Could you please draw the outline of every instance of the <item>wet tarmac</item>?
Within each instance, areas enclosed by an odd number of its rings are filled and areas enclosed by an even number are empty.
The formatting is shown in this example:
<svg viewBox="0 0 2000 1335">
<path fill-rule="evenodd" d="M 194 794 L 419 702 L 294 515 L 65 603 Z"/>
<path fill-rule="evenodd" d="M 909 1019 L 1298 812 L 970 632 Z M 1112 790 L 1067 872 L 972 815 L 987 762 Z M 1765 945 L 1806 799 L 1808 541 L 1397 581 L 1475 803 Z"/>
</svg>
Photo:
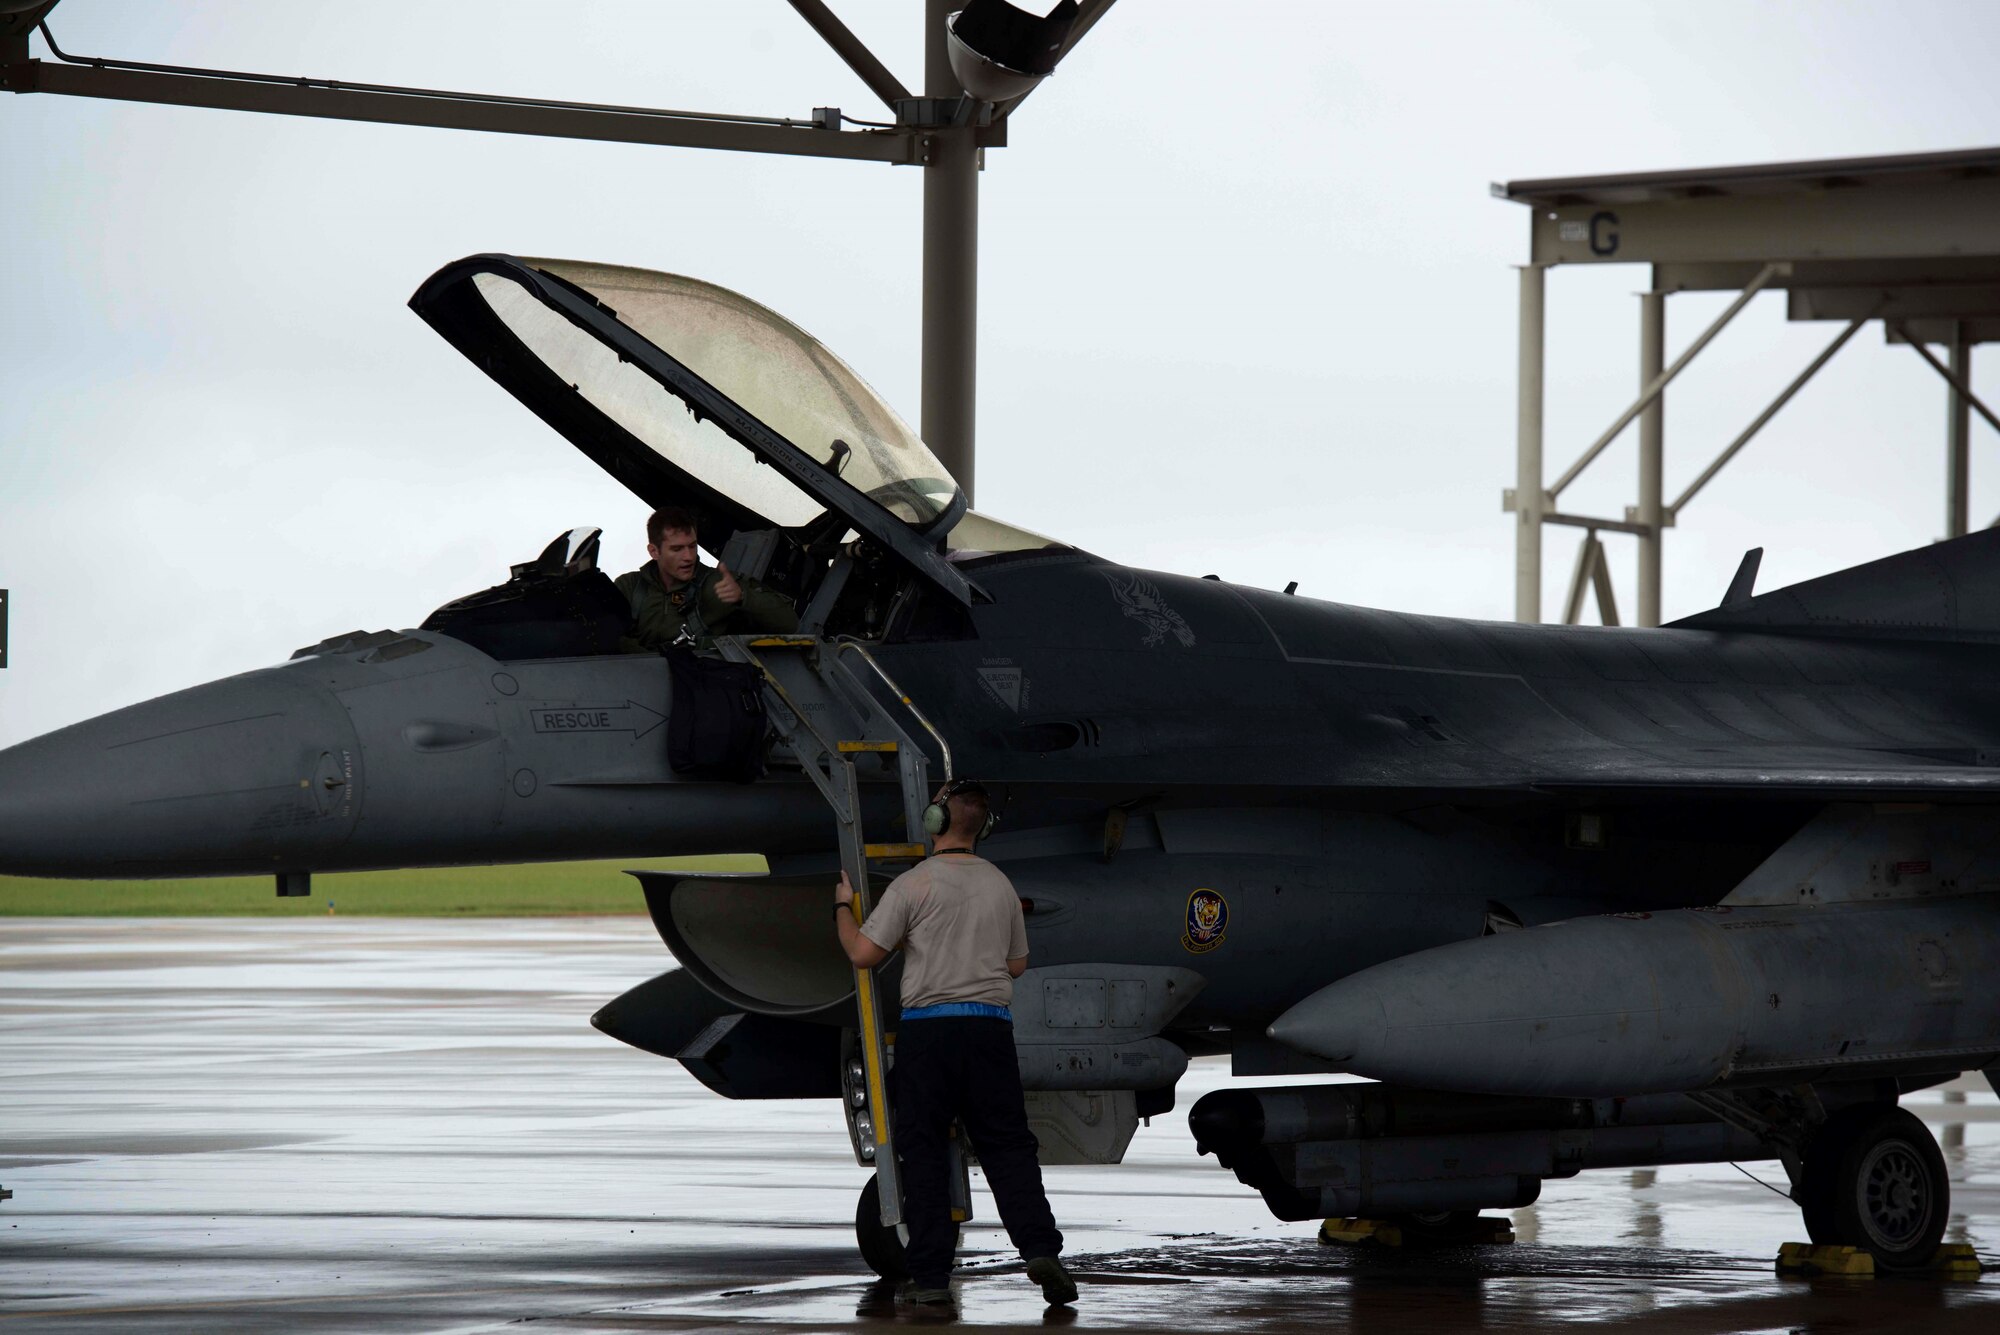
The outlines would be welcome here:
<svg viewBox="0 0 2000 1335">
<path fill-rule="evenodd" d="M 644 918 L 544 920 L 0 920 L 0 1183 L 16 1195 L 0 1206 L 0 1335 L 18 1331 L 556 1331 L 811 1330 L 942 1320 L 899 1309 L 853 1253 L 851 1220 L 861 1182 L 831 1104 L 734 1104 L 709 1095 L 675 1065 L 621 1046 L 587 1027 L 596 1006 L 670 963 Z M 2000 1274 L 1982 1281 L 1778 1279 L 1771 1265 L 1781 1243 L 1802 1236 L 1792 1205 L 1727 1165 L 1594 1174 L 1550 1184 L 1536 1208 L 1514 1212 L 1517 1245 L 1423 1253 L 1320 1247 L 1311 1225 L 1274 1222 L 1254 1195 L 1192 1149 L 1184 1108 L 1227 1074 L 1205 1060 L 1182 1083 L 1180 1109 L 1142 1129 L 1124 1166 L 1050 1170 L 1050 1190 L 1084 1294 L 1076 1310 L 1045 1309 L 1011 1257 L 982 1193 L 958 1282 L 962 1325 L 1176 1330 L 1516 1331 L 1591 1324 L 1654 1332 L 2000 1330 Z M 1910 1101 L 1940 1133 L 1956 1185 L 1950 1238 L 2000 1255 L 2000 1107 L 1983 1083 Z M 1746 1170 L 1779 1181 L 1775 1163 Z"/>
</svg>

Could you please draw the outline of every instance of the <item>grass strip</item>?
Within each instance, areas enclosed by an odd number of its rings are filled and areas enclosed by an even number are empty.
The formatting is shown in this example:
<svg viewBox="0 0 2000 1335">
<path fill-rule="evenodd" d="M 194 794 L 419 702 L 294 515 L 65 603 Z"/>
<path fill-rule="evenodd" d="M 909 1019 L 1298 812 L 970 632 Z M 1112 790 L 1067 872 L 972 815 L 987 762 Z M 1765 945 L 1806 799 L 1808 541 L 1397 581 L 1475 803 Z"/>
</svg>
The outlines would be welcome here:
<svg viewBox="0 0 2000 1335">
<path fill-rule="evenodd" d="M 181 916 L 538 916 L 645 912 L 638 881 L 624 874 L 627 869 L 725 872 L 764 871 L 764 860 L 758 855 L 719 855 L 699 857 L 610 860 L 315 874 L 310 897 L 277 898 L 272 877 L 238 877 L 173 880 L 79 881 L 0 876 L 0 916 L 176 917 Z"/>
</svg>

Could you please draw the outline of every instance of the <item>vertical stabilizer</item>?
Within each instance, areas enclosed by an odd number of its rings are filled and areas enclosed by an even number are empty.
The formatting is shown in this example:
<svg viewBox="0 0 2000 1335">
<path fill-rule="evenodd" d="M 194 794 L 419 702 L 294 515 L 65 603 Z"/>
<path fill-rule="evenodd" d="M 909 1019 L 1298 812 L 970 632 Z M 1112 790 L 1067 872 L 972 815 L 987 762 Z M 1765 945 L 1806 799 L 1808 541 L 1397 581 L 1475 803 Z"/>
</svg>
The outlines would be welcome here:
<svg viewBox="0 0 2000 1335">
<path fill-rule="evenodd" d="M 1674 628 L 1990 643 L 2000 642 L 2000 529 L 1989 529 L 1895 555 L 1767 593 L 1751 594 L 1760 551 L 1748 552 L 1721 606 L 1671 623 Z"/>
<path fill-rule="evenodd" d="M 1754 596 L 1754 587 L 1764 549 L 1760 547 L 1746 551 L 1719 607 L 1727 609 L 1748 603 Z"/>
</svg>

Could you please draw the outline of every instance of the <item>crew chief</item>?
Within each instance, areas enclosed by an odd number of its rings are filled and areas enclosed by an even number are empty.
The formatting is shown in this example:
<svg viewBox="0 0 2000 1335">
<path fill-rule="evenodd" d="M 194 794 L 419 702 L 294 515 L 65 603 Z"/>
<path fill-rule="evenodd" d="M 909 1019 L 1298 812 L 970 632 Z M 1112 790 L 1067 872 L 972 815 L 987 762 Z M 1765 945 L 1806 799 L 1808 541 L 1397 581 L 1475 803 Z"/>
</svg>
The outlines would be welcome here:
<svg viewBox="0 0 2000 1335">
<path fill-rule="evenodd" d="M 900 946 L 905 956 L 901 988 L 901 1015 L 890 1081 L 894 1136 L 902 1171 L 911 1301 L 947 1305 L 953 1301 L 948 1285 L 956 1234 L 948 1199 L 947 1142 L 954 1118 L 964 1123 L 1010 1238 L 1028 1264 L 1027 1273 L 1052 1305 L 1075 1301 L 1077 1287 L 1058 1259 L 1063 1241 L 1044 1193 L 1034 1137 L 1028 1126 L 1011 1021 L 1012 982 L 1027 968 L 1028 946 L 1019 897 L 1004 873 L 973 851 L 977 840 L 989 829 L 990 797 L 978 782 L 960 778 L 941 789 L 933 803 L 947 815 L 928 859 L 895 879 L 862 925 L 853 919 L 852 888 L 844 871 L 835 893 L 840 942 L 855 968 L 873 968 Z"/>
</svg>

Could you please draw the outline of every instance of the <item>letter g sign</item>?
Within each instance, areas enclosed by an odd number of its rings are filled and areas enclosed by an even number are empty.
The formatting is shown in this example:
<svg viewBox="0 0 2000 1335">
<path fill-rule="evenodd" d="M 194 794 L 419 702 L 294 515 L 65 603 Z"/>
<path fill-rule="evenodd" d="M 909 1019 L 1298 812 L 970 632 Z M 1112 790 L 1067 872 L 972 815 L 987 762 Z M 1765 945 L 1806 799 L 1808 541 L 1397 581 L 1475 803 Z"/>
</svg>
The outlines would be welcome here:
<svg viewBox="0 0 2000 1335">
<path fill-rule="evenodd" d="M 1619 246 L 1618 218 L 1615 213 L 1608 211 L 1599 211 L 1592 216 L 1589 222 L 1589 243 L 1592 253 L 1599 256 L 1609 256 L 1615 253 Z"/>
</svg>

